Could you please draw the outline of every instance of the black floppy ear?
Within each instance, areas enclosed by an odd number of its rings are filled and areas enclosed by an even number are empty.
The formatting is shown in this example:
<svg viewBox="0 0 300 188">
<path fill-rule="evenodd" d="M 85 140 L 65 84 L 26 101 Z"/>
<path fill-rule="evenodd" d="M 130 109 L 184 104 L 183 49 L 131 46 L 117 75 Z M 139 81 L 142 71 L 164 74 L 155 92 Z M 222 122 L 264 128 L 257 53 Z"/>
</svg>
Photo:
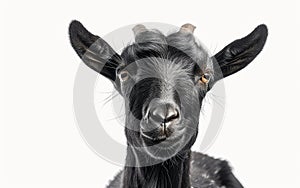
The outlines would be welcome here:
<svg viewBox="0 0 300 188">
<path fill-rule="evenodd" d="M 236 40 L 228 45 L 219 52 L 218 53 L 214 55 L 214 57 L 218 64 L 223 74 L 223 77 L 226 77 L 237 72 L 245 67 L 260 53 L 263 48 L 267 38 L 268 32 L 267 26 L 262 24 L 255 28 L 250 34 L 243 38 Z"/>
<path fill-rule="evenodd" d="M 112 49 L 108 43 L 98 36 L 94 35 L 87 30 L 79 21 L 72 21 L 69 27 L 69 33 L 71 44 L 74 49 L 79 56 L 85 64 L 97 72 L 108 78 L 112 81 L 115 81 L 116 77 L 116 69 L 121 62 L 121 57 Z"/>
</svg>

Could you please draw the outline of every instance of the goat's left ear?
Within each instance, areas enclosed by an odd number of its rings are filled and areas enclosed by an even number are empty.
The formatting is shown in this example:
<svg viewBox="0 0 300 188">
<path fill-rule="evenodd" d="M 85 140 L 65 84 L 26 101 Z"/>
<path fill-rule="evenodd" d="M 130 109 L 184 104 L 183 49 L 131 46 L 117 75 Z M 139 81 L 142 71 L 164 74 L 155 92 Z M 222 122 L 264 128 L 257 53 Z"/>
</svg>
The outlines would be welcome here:
<svg viewBox="0 0 300 188">
<path fill-rule="evenodd" d="M 268 32 L 266 25 L 260 25 L 253 30 L 250 34 L 243 38 L 236 40 L 228 45 L 219 52 L 218 53 L 214 55 L 214 57 L 218 64 L 223 74 L 223 77 L 226 77 L 242 69 L 248 65 L 261 51 L 263 48 L 267 38 Z"/>
</svg>

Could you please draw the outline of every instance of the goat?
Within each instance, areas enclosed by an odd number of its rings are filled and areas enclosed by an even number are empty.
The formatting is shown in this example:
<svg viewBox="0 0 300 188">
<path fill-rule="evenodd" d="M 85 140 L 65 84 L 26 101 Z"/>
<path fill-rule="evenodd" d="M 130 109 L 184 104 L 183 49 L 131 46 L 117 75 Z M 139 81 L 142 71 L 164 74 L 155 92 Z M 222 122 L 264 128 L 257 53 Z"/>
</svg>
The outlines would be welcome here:
<svg viewBox="0 0 300 188">
<path fill-rule="evenodd" d="M 180 30 L 166 36 L 157 30 L 149 30 L 143 25 L 136 25 L 133 29 L 135 37 L 135 42 L 125 47 L 120 55 L 115 52 L 111 46 L 101 38 L 91 33 L 78 21 L 72 21 L 69 27 L 70 42 L 73 48 L 86 65 L 110 80 L 119 94 L 123 96 L 125 100 L 126 120 L 125 133 L 127 140 L 127 149 L 126 164 L 123 170 L 109 183 L 108 188 L 154 188 L 158 187 L 165 188 L 186 188 L 190 187 L 211 188 L 243 188 L 241 184 L 233 174 L 227 161 L 213 158 L 197 152 L 192 152 L 191 148 L 197 138 L 200 111 L 203 99 L 217 81 L 237 72 L 247 66 L 262 50 L 266 41 L 268 33 L 266 25 L 260 25 L 248 35 L 243 38 L 234 41 L 225 47 L 218 53 L 211 57 L 201 44 L 196 42 L 193 32 L 196 27 L 191 24 L 183 25 Z"/>
</svg>

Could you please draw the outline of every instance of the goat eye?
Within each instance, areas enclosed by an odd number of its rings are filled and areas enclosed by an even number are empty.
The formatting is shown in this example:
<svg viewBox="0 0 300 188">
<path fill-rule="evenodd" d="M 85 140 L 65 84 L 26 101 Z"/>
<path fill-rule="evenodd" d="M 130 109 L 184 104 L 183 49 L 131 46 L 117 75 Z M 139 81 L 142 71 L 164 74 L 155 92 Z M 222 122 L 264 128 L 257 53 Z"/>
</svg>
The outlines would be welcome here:
<svg viewBox="0 0 300 188">
<path fill-rule="evenodd" d="M 208 74 L 203 74 L 200 79 L 199 81 L 202 83 L 207 84 L 210 80 L 210 75 Z"/>
<path fill-rule="evenodd" d="M 129 72 L 125 70 L 121 71 L 119 74 L 119 78 L 121 81 L 125 81 L 129 79 Z"/>
</svg>

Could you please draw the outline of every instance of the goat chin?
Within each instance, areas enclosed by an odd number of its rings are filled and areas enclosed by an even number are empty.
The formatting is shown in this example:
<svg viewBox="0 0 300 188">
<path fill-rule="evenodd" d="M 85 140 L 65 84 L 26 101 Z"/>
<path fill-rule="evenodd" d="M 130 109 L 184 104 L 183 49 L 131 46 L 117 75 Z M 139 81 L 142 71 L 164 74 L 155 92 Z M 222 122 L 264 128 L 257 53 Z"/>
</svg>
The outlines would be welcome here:
<svg viewBox="0 0 300 188">
<path fill-rule="evenodd" d="M 185 145 L 185 136 L 179 137 L 175 137 L 175 138 L 171 136 L 172 137 L 167 138 L 163 141 L 155 145 L 149 146 L 144 145 L 144 152 L 152 158 L 164 161 L 174 156 L 182 150 Z"/>
</svg>

